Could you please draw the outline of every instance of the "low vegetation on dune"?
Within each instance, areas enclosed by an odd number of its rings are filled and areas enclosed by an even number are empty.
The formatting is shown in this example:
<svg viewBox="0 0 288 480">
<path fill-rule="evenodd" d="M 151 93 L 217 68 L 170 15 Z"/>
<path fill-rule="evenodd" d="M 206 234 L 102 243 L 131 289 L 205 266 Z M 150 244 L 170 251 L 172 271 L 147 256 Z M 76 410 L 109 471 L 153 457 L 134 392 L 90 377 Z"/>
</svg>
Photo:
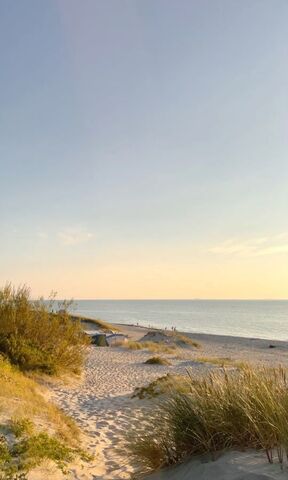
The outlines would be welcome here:
<svg viewBox="0 0 288 480">
<path fill-rule="evenodd" d="M 143 343 L 148 342 L 154 342 L 154 343 L 170 345 L 181 348 L 184 347 L 191 347 L 199 349 L 201 345 L 193 339 L 186 335 L 176 332 L 178 331 L 158 330 L 151 330 L 146 333 L 144 337 L 139 341 Z"/>
<path fill-rule="evenodd" d="M 196 360 L 194 361 L 201 363 L 206 363 L 222 367 L 227 367 L 244 368 L 246 364 L 243 362 L 238 361 L 234 360 L 229 357 L 198 357 L 194 359 Z"/>
<path fill-rule="evenodd" d="M 42 300 L 36 301 L 31 301 L 29 288 L 23 287 L 14 289 L 10 284 L 0 291 L 0 352 L 9 359 L 11 363 L 18 365 L 24 371 L 38 370 L 50 374 L 54 374 L 64 370 L 77 373 L 81 370 L 86 348 L 89 341 L 82 328 L 80 321 L 73 321 L 65 309 L 53 314 L 49 305 Z"/>
<path fill-rule="evenodd" d="M 99 319 L 92 319 L 83 317 L 76 315 L 70 315 L 70 318 L 75 321 L 80 321 L 83 327 L 88 327 L 92 325 L 95 326 L 104 332 L 120 332 L 120 330 L 117 326 L 110 324 L 109 323 Z"/>
<path fill-rule="evenodd" d="M 11 479 L 17 478 L 26 479 L 29 471 L 39 466 L 45 461 L 50 460 L 60 469 L 65 473 L 68 463 L 73 461 L 76 457 L 81 456 L 81 452 L 76 448 L 69 447 L 62 441 L 55 436 L 50 435 L 45 432 L 30 434 L 24 432 L 16 438 L 13 435 L 13 430 L 9 431 L 9 427 L 5 427 L 7 432 L 13 438 L 12 443 L 7 441 L 4 436 L 1 437 L 0 444 L 0 478 Z"/>
<path fill-rule="evenodd" d="M 64 372 L 79 373 L 85 356 L 86 347 L 89 343 L 80 322 L 71 319 L 66 308 L 54 313 L 51 306 L 42 300 L 32 302 L 29 290 L 25 287 L 14 289 L 10 284 L 0 291 L 0 480 L 25 480 L 28 472 L 48 460 L 64 472 L 68 464 L 75 458 L 88 460 L 88 456 L 79 449 L 80 433 L 75 423 L 54 405 L 45 400 L 46 390 L 32 378 L 43 380 L 43 374 L 55 374 Z"/>
<path fill-rule="evenodd" d="M 196 348 L 198 349 L 201 348 L 201 344 L 193 339 L 187 336 L 188 335 L 181 334 L 177 332 L 174 332 L 172 335 L 173 338 L 175 338 L 175 342 L 179 345 L 184 345 Z"/>
<path fill-rule="evenodd" d="M 70 461 L 77 457 L 85 460 L 85 455 L 79 448 L 80 431 L 74 422 L 55 406 L 44 399 L 45 390 L 32 379 L 27 377 L 16 367 L 11 365 L 8 360 L 0 356 L 0 479 L 25 479 L 28 471 L 38 466 L 45 460 L 51 460 L 57 466 L 63 470 Z"/>
<path fill-rule="evenodd" d="M 155 356 L 150 358 L 145 361 L 145 364 L 153 365 L 157 365 L 168 366 L 172 364 L 165 358 L 159 357 L 160 356 Z"/>
<path fill-rule="evenodd" d="M 160 330 L 158 331 L 150 331 L 142 338 L 138 341 L 131 340 L 121 341 L 116 345 L 132 350 L 147 350 L 152 353 L 165 354 L 170 354 L 177 355 L 182 358 L 184 350 L 183 347 L 187 347 L 200 348 L 200 344 L 191 339 L 190 338 L 176 332 L 165 332 Z"/>
<path fill-rule="evenodd" d="M 155 342 L 151 341 L 143 341 L 139 342 L 131 340 L 127 340 L 129 341 L 119 342 L 118 345 L 131 350 L 143 350 L 145 349 L 153 353 L 162 353 L 171 354 L 175 353 L 176 346 L 172 344 L 160 343 Z"/>
<path fill-rule="evenodd" d="M 33 379 L 26 376 L 16 367 L 10 364 L 9 361 L 0 356 L 0 417 L 10 418 L 11 427 L 19 418 L 37 417 L 40 424 L 53 424 L 59 436 L 64 440 L 69 440 L 72 438 L 78 441 L 79 437 L 79 431 L 73 421 L 52 404 L 47 402 L 44 397 L 45 391 Z"/>
<path fill-rule="evenodd" d="M 152 399 L 159 396 L 165 395 L 169 395 L 176 392 L 189 393 L 189 377 L 185 375 L 174 375 L 169 373 L 158 378 L 147 385 L 141 387 L 137 387 L 132 394 L 132 398 L 146 399 Z"/>
<path fill-rule="evenodd" d="M 161 401 L 153 414 L 146 419 L 145 428 L 134 431 L 129 435 L 128 446 L 132 457 L 143 473 L 176 463 L 187 457 L 206 453 L 215 454 L 226 449 L 243 449 L 247 448 L 262 449 L 266 452 L 269 463 L 273 461 L 274 451 L 281 465 L 288 452 L 288 380 L 285 371 L 281 368 L 276 369 L 252 368 L 247 365 L 240 370 L 228 372 L 224 370 L 211 373 L 203 379 L 196 379 L 187 374 L 185 390 L 180 391 L 171 384 L 166 399 Z M 162 382 L 165 386 L 167 380 Z"/>
</svg>

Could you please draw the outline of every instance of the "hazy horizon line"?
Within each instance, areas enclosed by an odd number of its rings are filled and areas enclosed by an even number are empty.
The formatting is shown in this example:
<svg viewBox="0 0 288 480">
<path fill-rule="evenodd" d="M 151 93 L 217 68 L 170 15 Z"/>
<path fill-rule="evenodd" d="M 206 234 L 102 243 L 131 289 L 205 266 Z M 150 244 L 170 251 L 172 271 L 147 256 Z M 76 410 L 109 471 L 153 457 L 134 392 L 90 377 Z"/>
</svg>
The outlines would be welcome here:
<svg viewBox="0 0 288 480">
<path fill-rule="evenodd" d="M 197 298 L 173 298 L 169 299 L 161 298 L 78 298 L 74 297 L 68 300 L 77 301 L 288 301 L 288 298 Z M 63 301 L 68 299 L 56 298 L 55 301 Z M 45 298 L 45 301 L 50 299 L 49 298 Z"/>
</svg>

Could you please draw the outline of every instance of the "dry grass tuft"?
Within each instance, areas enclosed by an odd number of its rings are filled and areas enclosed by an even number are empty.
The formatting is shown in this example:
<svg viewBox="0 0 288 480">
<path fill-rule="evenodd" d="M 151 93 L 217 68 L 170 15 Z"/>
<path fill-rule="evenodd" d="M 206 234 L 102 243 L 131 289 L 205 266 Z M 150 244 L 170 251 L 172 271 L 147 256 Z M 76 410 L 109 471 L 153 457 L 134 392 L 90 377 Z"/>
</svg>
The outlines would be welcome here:
<svg viewBox="0 0 288 480">
<path fill-rule="evenodd" d="M 202 363 L 207 363 L 218 366 L 223 367 L 227 367 L 229 366 L 237 368 L 245 368 L 246 364 L 245 362 L 241 362 L 234 360 L 229 357 L 198 357 L 194 359 L 196 360 L 194 361 Z"/>
<path fill-rule="evenodd" d="M 170 366 L 172 364 L 166 359 L 161 357 L 155 356 L 150 358 L 144 362 L 145 364 L 154 365 Z"/>
<path fill-rule="evenodd" d="M 198 349 L 201 348 L 201 344 L 187 336 L 176 332 L 175 334 L 174 332 L 175 339 L 178 345 L 180 342 L 180 344 L 193 347 Z"/>
<path fill-rule="evenodd" d="M 75 321 L 80 321 L 84 327 L 84 324 L 88 326 L 92 324 L 104 332 L 120 332 L 121 330 L 115 325 L 110 324 L 100 319 L 92 319 L 76 315 L 70 315 L 70 318 Z"/>
<path fill-rule="evenodd" d="M 171 354 L 175 353 L 175 351 L 177 347 L 176 346 L 172 344 L 173 345 L 162 343 L 158 343 L 150 341 L 137 342 L 135 341 L 129 340 L 124 342 L 120 342 L 118 345 L 131 350 L 143 350 L 145 349 L 153 353 L 162 353 Z"/>
</svg>

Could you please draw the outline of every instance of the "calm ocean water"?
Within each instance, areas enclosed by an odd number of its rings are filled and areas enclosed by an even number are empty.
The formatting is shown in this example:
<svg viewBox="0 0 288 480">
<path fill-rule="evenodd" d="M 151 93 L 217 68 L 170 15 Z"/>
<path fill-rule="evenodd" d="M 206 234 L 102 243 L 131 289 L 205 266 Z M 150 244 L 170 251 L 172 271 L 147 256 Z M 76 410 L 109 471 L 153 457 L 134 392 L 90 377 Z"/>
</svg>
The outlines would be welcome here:
<svg viewBox="0 0 288 480">
<path fill-rule="evenodd" d="M 254 301 L 202 300 L 117 300 L 76 300 L 76 308 L 75 312 L 92 318 L 99 318 L 114 323 L 137 324 L 162 328 L 176 326 L 178 331 L 193 332 L 269 339 L 288 340 L 288 301 Z"/>
</svg>

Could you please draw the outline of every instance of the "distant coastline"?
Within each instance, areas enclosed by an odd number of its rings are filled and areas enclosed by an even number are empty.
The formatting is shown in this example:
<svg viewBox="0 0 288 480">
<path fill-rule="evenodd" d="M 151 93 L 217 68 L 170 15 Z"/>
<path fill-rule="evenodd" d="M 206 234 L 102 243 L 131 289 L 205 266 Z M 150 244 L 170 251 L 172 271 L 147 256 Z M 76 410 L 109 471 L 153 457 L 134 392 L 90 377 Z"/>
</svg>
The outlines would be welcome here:
<svg viewBox="0 0 288 480">
<path fill-rule="evenodd" d="M 131 301 L 125 300 L 75 300 L 75 309 L 73 313 L 96 319 L 99 318 L 110 323 L 132 325 L 139 325 L 150 328 L 169 329 L 175 326 L 179 332 L 213 335 L 229 337 L 251 338 L 284 341 L 288 341 L 288 300 L 282 300 L 253 300 L 234 300 L 210 300 L 206 301 L 184 300 L 169 301 L 159 300 L 135 300 Z"/>
</svg>

